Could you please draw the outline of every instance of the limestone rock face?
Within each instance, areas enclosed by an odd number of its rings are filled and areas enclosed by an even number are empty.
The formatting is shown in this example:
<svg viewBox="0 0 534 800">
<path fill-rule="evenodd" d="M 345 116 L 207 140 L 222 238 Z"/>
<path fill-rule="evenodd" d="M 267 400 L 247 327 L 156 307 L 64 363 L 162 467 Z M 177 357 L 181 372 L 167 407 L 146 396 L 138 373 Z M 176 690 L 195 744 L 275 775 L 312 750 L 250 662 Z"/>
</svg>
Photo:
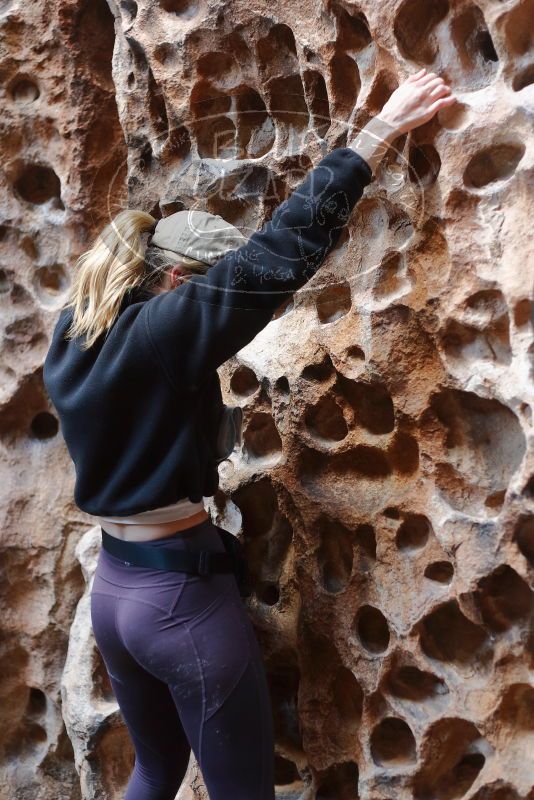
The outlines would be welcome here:
<svg viewBox="0 0 534 800">
<path fill-rule="evenodd" d="M 0 395 L 4 625 L 2 648 L 2 798 L 121 798 L 134 757 L 90 630 L 88 596 L 99 532 L 72 501 L 74 472 L 42 382 L 42 360 L 77 257 L 100 227 L 122 207 L 142 208 L 159 217 L 190 206 L 220 214 L 250 236 L 323 154 L 349 140 L 407 75 L 425 66 L 448 81 L 460 102 L 395 144 L 356 208 L 338 245 L 310 282 L 286 302 L 266 329 L 220 370 L 226 401 L 244 407 L 243 449 L 220 467 L 221 487 L 211 506 L 216 522 L 242 537 L 256 590 L 247 603 L 264 653 L 276 725 L 277 797 L 286 800 L 533 800 L 534 639 L 533 292 L 532 197 L 534 153 L 534 1 L 426 0 L 267 4 L 200 0 L 58 0 L 45 2 L 0 1 L 3 134 L 0 289 L 2 344 Z M 206 797 L 194 762 L 179 799 Z"/>
</svg>

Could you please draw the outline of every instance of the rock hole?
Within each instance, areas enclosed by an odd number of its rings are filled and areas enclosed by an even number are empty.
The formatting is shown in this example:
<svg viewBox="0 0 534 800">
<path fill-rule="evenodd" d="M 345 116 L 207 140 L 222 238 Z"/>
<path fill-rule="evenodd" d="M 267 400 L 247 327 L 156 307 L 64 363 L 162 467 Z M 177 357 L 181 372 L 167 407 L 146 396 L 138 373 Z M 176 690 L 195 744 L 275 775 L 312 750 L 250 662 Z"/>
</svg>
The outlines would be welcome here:
<svg viewBox="0 0 534 800">
<path fill-rule="evenodd" d="M 395 520 L 399 520 L 401 516 L 399 509 L 395 507 L 388 507 L 383 510 L 383 515 L 387 518 Z"/>
<path fill-rule="evenodd" d="M 409 157 L 408 172 L 410 181 L 420 189 L 428 188 L 436 181 L 441 167 L 441 160 L 437 151 L 433 145 L 429 144 L 422 144 L 410 147 L 409 152 Z"/>
<path fill-rule="evenodd" d="M 292 761 L 275 753 L 275 786 L 286 786 L 300 780 L 300 776 L 296 764 Z"/>
<path fill-rule="evenodd" d="M 244 365 L 240 365 L 233 373 L 230 382 L 230 388 L 235 395 L 246 397 L 253 395 L 259 389 L 259 381 L 254 371 L 250 368 Z"/>
<path fill-rule="evenodd" d="M 168 117 L 166 109 L 165 101 L 162 89 L 155 80 L 152 70 L 148 68 L 148 109 L 153 128 L 157 135 L 168 134 Z"/>
<path fill-rule="evenodd" d="M 520 91 L 526 87 L 534 83 L 534 64 L 530 64 L 514 76 L 512 82 L 512 87 L 514 91 Z"/>
<path fill-rule="evenodd" d="M 14 102 L 23 105 L 30 104 L 36 101 L 40 95 L 40 91 L 36 83 L 30 77 L 18 75 L 11 83 L 9 87 L 9 93 Z"/>
<path fill-rule="evenodd" d="M 133 0 L 121 0 L 120 4 L 120 8 L 127 14 L 130 22 L 132 22 L 136 17 L 138 12 L 138 8 L 137 3 Z"/>
<path fill-rule="evenodd" d="M 151 144 L 148 141 L 142 148 L 139 152 L 139 159 L 138 164 L 141 171 L 145 172 L 149 170 L 152 164 L 153 156 L 153 152 Z"/>
<path fill-rule="evenodd" d="M 348 427 L 343 415 L 342 410 L 332 398 L 327 396 L 322 398 L 316 405 L 307 407 L 304 417 L 304 421 L 308 429 L 319 438 L 327 441 L 340 441 L 345 438 L 348 432 Z"/>
<path fill-rule="evenodd" d="M 92 653 L 92 669 L 91 692 L 95 699 L 111 703 L 116 703 L 114 691 L 108 673 L 99 651 L 96 647 Z"/>
<path fill-rule="evenodd" d="M 472 491 L 485 489 L 485 495 L 506 490 L 512 477 L 522 460 L 526 446 L 523 432 L 515 414 L 497 400 L 483 398 L 470 392 L 448 389 L 432 397 L 431 406 L 443 428 L 444 436 L 443 441 L 445 452 L 451 463 L 447 469 L 446 463 L 436 470 L 436 483 L 456 508 L 461 500 L 453 483 L 461 479 L 464 484 L 462 506 L 476 502 L 476 492 L 470 498 L 466 493 L 466 482 L 469 487 L 475 471 L 478 480 Z"/>
<path fill-rule="evenodd" d="M 31 687 L 29 692 L 27 705 L 26 708 L 26 713 L 29 718 L 38 718 L 43 716 L 46 712 L 47 702 L 45 693 L 39 688 L 35 687 Z"/>
<path fill-rule="evenodd" d="M 464 616 L 458 606 L 456 600 L 451 600 L 438 608 L 425 617 L 420 626 L 420 639 L 422 649 L 427 656 L 440 661 L 451 662 L 461 665 L 472 664 L 479 655 L 486 655 L 482 651 L 487 642 L 487 635 L 483 628 L 473 623 Z"/>
<path fill-rule="evenodd" d="M 52 199 L 63 208 L 61 201 L 61 187 L 60 180 L 53 168 L 47 165 L 31 164 L 26 164 L 22 169 L 14 185 L 17 194 L 24 200 L 33 204 L 42 204 Z"/>
<path fill-rule="evenodd" d="M 325 80 L 322 74 L 314 70 L 304 70 L 302 77 L 303 83 L 311 114 L 312 123 L 318 135 L 322 138 L 326 135 L 331 123 L 328 95 Z"/>
<path fill-rule="evenodd" d="M 175 201 L 167 202 L 162 200 L 159 204 L 159 207 L 163 218 L 171 215 L 179 211 L 186 210 L 183 202 L 179 201 Z"/>
<path fill-rule="evenodd" d="M 349 491 L 355 476 L 373 481 L 391 475 L 391 468 L 386 455 L 381 450 L 365 445 L 359 445 L 344 452 L 327 454 L 304 447 L 299 454 L 299 460 L 298 465 L 300 478 L 306 486 L 311 484 L 314 488 L 319 480 L 323 486 L 331 480 L 338 483 L 337 489 L 343 486 Z"/>
<path fill-rule="evenodd" d="M 484 622 L 492 631 L 501 632 L 508 630 L 513 624 L 530 617 L 534 608 L 533 593 L 527 584 L 511 566 L 505 564 L 500 566 L 492 573 L 479 581 L 475 597 Z"/>
<path fill-rule="evenodd" d="M 521 517 L 516 526 L 513 537 L 520 551 L 532 567 L 534 567 L 534 516 L 530 516 L 526 517 Z"/>
<path fill-rule="evenodd" d="M 400 6 L 395 19 L 393 29 L 401 54 L 406 58 L 422 64 L 432 64 L 437 54 L 437 42 L 432 30 L 446 17 L 449 11 L 449 5 L 448 0 L 436 0 L 430 3 L 425 0 L 405 0 Z"/>
<path fill-rule="evenodd" d="M 404 720 L 393 717 L 387 717 L 380 722 L 371 733 L 370 742 L 371 755 L 375 764 L 379 766 L 389 766 L 413 763 L 416 761 L 416 741 L 410 728 Z"/>
<path fill-rule="evenodd" d="M 316 800 L 354 800 L 358 795 L 358 790 L 359 772 L 357 764 L 353 762 L 347 762 L 339 764 L 334 764 L 322 775 L 318 783 L 316 794 Z"/>
<path fill-rule="evenodd" d="M 197 3 L 191 0 L 160 0 L 160 5 L 163 10 L 169 13 L 172 13 L 184 19 L 189 19 L 193 17 L 198 13 L 199 7 Z"/>
<path fill-rule="evenodd" d="M 463 797 L 471 787 L 485 763 L 485 757 L 480 750 L 487 745 L 474 724 L 463 719 L 445 718 L 435 723 L 427 733 L 423 766 L 415 778 L 413 786 L 414 800 L 426 800 L 431 797 L 437 800 L 450 800 Z"/>
<path fill-rule="evenodd" d="M 506 490 L 499 490 L 488 495 L 485 499 L 484 504 L 487 508 L 491 509 L 495 509 L 499 510 L 503 506 L 506 495 Z"/>
<path fill-rule="evenodd" d="M 532 317 L 533 305 L 530 299 L 524 298 L 516 303 L 514 307 L 514 322 L 517 327 L 522 327 L 530 321 Z"/>
<path fill-rule="evenodd" d="M 156 61 L 163 65 L 170 63 L 174 59 L 175 51 L 172 45 L 168 43 L 163 43 L 159 45 L 154 49 L 153 54 Z"/>
<path fill-rule="evenodd" d="M 397 532 L 395 540 L 396 546 L 401 550 L 411 552 L 422 548 L 427 544 L 430 533 L 432 529 L 429 520 L 423 514 L 407 514 L 400 526 Z"/>
<path fill-rule="evenodd" d="M 530 426 L 532 423 L 532 409 L 528 403 L 522 402 L 520 405 L 520 411 L 527 421 Z"/>
<path fill-rule="evenodd" d="M 49 439 L 57 435 L 59 428 L 57 417 L 48 412 L 40 412 L 33 417 L 30 426 L 31 436 L 36 439 L 43 440 Z"/>
<path fill-rule="evenodd" d="M 235 127 L 232 121 L 225 115 L 231 110 L 232 98 L 228 95 L 222 93 L 203 78 L 193 86 L 190 95 L 190 106 L 194 119 L 192 126 L 197 142 L 200 157 L 217 158 L 219 153 L 228 151 L 228 147 L 232 147 L 235 137 Z M 230 155 L 235 155 L 235 151 L 230 151 Z"/>
<path fill-rule="evenodd" d="M 510 729 L 528 734 L 534 732 L 534 687 L 526 683 L 514 683 L 506 688 L 503 696 L 495 715 L 496 720 L 500 727 L 503 723 Z"/>
<path fill-rule="evenodd" d="M 232 53 L 221 51 L 211 51 L 200 56 L 196 62 L 196 68 L 198 73 L 204 77 L 217 81 L 224 79 L 224 83 L 229 85 L 234 83 L 238 76 L 238 66 Z"/>
<path fill-rule="evenodd" d="M 405 665 L 391 672 L 387 680 L 387 687 L 390 693 L 399 698 L 416 702 L 424 702 L 450 693 L 445 682 L 432 673 L 421 670 L 415 666 Z"/>
<path fill-rule="evenodd" d="M 351 670 L 341 665 L 337 670 L 332 687 L 333 702 L 339 718 L 346 727 L 354 729 L 358 727 L 360 723 L 362 715 L 364 698 L 364 694 L 360 685 Z"/>
<path fill-rule="evenodd" d="M 398 86 L 398 82 L 394 73 L 389 69 L 384 68 L 375 74 L 371 88 L 368 94 L 366 105 L 375 117 L 379 113 L 393 92 Z"/>
<path fill-rule="evenodd" d="M 377 298 L 381 298 L 391 294 L 397 293 L 403 286 L 403 278 L 402 274 L 404 266 L 404 262 L 403 255 L 396 250 L 385 255 L 377 272 L 377 278 L 376 283 L 373 289 L 373 295 Z"/>
<path fill-rule="evenodd" d="M 36 751 L 40 750 L 44 743 L 48 741 L 47 731 L 43 725 L 30 718 L 23 716 L 22 719 L 17 720 L 16 736 L 9 740 L 3 742 L 4 758 L 11 760 L 27 760 L 29 757 L 34 756 Z"/>
<path fill-rule="evenodd" d="M 507 313 L 507 304 L 503 295 L 499 290 L 480 290 L 467 298 L 464 303 L 465 307 L 482 321 L 486 321 L 500 317 Z"/>
<path fill-rule="evenodd" d="M 468 106 L 460 102 L 456 102 L 452 106 L 443 108 L 439 111 L 437 117 L 440 124 L 444 129 L 453 131 L 459 129 L 466 123 L 468 115 Z"/>
<path fill-rule="evenodd" d="M 386 223 L 389 228 L 390 241 L 393 248 L 398 249 L 405 249 L 407 244 L 414 235 L 414 227 L 410 218 L 405 209 L 397 205 L 390 205 L 387 209 L 387 221 Z M 377 235 L 377 239 L 383 237 L 383 231 Z"/>
<path fill-rule="evenodd" d="M 360 346 L 356 345 L 350 345 L 345 352 L 346 357 L 353 360 L 358 361 L 365 361 L 365 354 L 363 350 Z"/>
<path fill-rule="evenodd" d="M 300 674 L 297 664 L 293 663 L 297 657 L 291 652 L 285 651 L 277 654 L 277 663 L 273 666 L 267 664 L 267 675 L 272 706 L 276 742 L 281 748 L 290 752 L 302 753 L 302 740 L 297 707 L 300 679 Z"/>
<path fill-rule="evenodd" d="M 280 598 L 280 592 L 278 586 L 272 583 L 265 583 L 259 585 L 256 590 L 256 593 L 260 601 L 266 605 L 271 606 L 276 605 Z"/>
<path fill-rule="evenodd" d="M 305 131 L 308 126 L 308 110 L 304 95 L 302 81 L 299 73 L 270 79 L 265 86 L 269 101 L 270 115 L 280 124 L 296 131 Z"/>
<path fill-rule="evenodd" d="M 350 116 L 356 104 L 361 88 L 361 79 L 357 63 L 351 56 L 344 53 L 337 53 L 330 61 L 330 65 L 331 84 L 333 95 L 333 115 L 336 119 L 347 120 Z"/>
<path fill-rule="evenodd" d="M 500 143 L 484 149 L 475 155 L 468 164 L 464 172 L 463 181 L 468 188 L 480 189 L 496 181 L 505 180 L 511 176 L 524 155 L 525 149 L 524 144 L 506 143 Z"/>
<path fill-rule="evenodd" d="M 341 525 L 331 520 L 326 519 L 321 521 L 319 527 L 320 545 L 317 552 L 318 563 L 323 587 L 330 593 L 337 593 L 343 591 L 349 582 L 352 570 L 353 554 L 350 532 Z"/>
<path fill-rule="evenodd" d="M 6 293 L 10 291 L 12 286 L 12 283 L 5 269 L 0 268 L 0 293 Z"/>
<path fill-rule="evenodd" d="M 286 396 L 290 394 L 290 387 L 289 382 L 286 376 L 280 376 L 275 382 L 275 387 L 277 391 Z"/>
<path fill-rule="evenodd" d="M 349 312 L 351 307 L 351 300 L 350 285 L 346 281 L 342 283 L 325 287 L 318 295 L 316 299 L 316 308 L 319 319 L 322 324 L 327 324 L 335 321 Z"/>
<path fill-rule="evenodd" d="M 489 31 L 486 29 L 477 31 L 474 40 L 476 47 L 486 62 L 496 62 L 499 60 Z"/>
<path fill-rule="evenodd" d="M 405 475 L 410 475 L 417 471 L 419 464 L 419 448 L 417 440 L 412 436 L 405 432 L 397 432 L 394 437 L 388 448 L 387 455 L 390 464 L 393 469 L 399 473 Z"/>
<path fill-rule="evenodd" d="M 390 633 L 387 621 L 385 617 L 379 609 L 369 605 L 365 605 L 360 608 L 355 621 L 357 634 L 361 643 L 366 650 L 372 653 L 376 654 L 385 652 L 389 646 L 390 638 Z"/>
<path fill-rule="evenodd" d="M 356 529 L 354 534 L 356 545 L 360 547 L 367 557 L 373 561 L 376 561 L 376 538 L 374 528 L 368 524 L 361 524 Z"/>
<path fill-rule="evenodd" d="M 385 386 L 378 383 L 374 384 L 354 381 L 338 373 L 337 384 L 340 392 L 346 399 L 354 410 L 357 423 L 373 434 L 380 435 L 393 431 L 395 423 L 394 408 L 391 397 Z"/>
<path fill-rule="evenodd" d="M 238 123 L 237 127 L 238 135 L 239 152 L 238 157 L 247 157 L 258 158 L 268 152 L 274 143 L 274 127 L 267 112 L 266 106 L 258 92 L 249 87 L 242 87 L 236 95 L 236 108 L 238 115 Z"/>
<path fill-rule="evenodd" d="M 39 267 L 35 272 L 33 278 L 34 289 L 40 301 L 45 305 L 53 305 L 59 296 L 64 294 L 70 284 L 63 266 L 56 264 L 57 265 Z"/>
<path fill-rule="evenodd" d="M 496 73 L 498 58 L 491 36 L 487 28 L 483 13 L 477 5 L 468 5 L 455 16 L 451 24 L 451 33 L 452 39 L 456 46 L 457 53 L 464 70 L 469 76 L 469 83 L 471 88 L 480 88 L 490 83 Z"/>
<path fill-rule="evenodd" d="M 320 383 L 328 380 L 332 376 L 335 371 L 331 360 L 328 354 L 325 355 L 321 362 L 308 365 L 302 370 L 301 377 L 306 380 Z"/>
<path fill-rule="evenodd" d="M 261 193 L 260 182 L 259 178 L 264 171 L 260 168 L 248 168 L 249 176 L 244 176 L 245 167 L 233 173 L 221 176 L 213 185 L 213 190 L 207 202 L 207 211 L 219 215 L 239 229 L 248 229 L 254 222 L 255 217 L 252 205 L 248 200 L 249 190 Z M 229 148 L 228 153 L 232 151 L 235 156 L 235 138 L 232 142 L 229 138 L 226 142 Z M 221 138 L 219 145 L 224 146 L 225 140 Z"/>
<path fill-rule="evenodd" d="M 363 49 L 372 42 L 372 38 L 367 21 L 363 13 L 351 14 L 341 6 L 336 6 L 334 12 L 336 17 L 337 39 L 337 46 L 344 51 L 358 51 Z"/>
<path fill-rule="evenodd" d="M 523 2 L 516 3 L 506 16 L 504 31 L 509 49 L 516 55 L 524 55 L 534 48 L 534 36 L 532 24 L 532 20 L 534 15 L 534 4 L 533 0 L 523 0 Z"/>
<path fill-rule="evenodd" d="M 279 454 L 282 449 L 282 442 L 271 414 L 264 412 L 258 412 L 253 414 L 243 436 L 243 442 L 246 453 L 253 458 L 263 458 Z"/>
<path fill-rule="evenodd" d="M 114 94 L 115 90 L 111 68 L 115 39 L 114 19 L 106 0 L 92 0 L 83 4 L 75 29 L 76 37 L 83 50 L 87 68 L 92 80 L 104 89 Z"/>
<path fill-rule="evenodd" d="M 464 357 L 486 357 L 506 363 L 511 361 L 511 350 L 510 346 L 508 306 L 501 292 L 497 290 L 481 290 L 467 298 L 464 303 L 466 314 L 464 324 L 450 320 L 444 336 L 444 344 L 451 354 L 457 355 L 459 350 L 465 350 Z"/>
<path fill-rule="evenodd" d="M 271 76 L 292 73 L 298 68 L 298 59 L 294 35 L 291 29 L 288 25 L 281 23 L 273 26 L 267 35 L 258 41 L 257 50 L 260 70 Z"/>
<path fill-rule="evenodd" d="M 453 578 L 454 572 L 453 566 L 450 562 L 444 561 L 438 561 L 430 564 L 425 568 L 424 575 L 427 579 L 444 584 L 449 584 Z"/>
<path fill-rule="evenodd" d="M 283 301 L 276 309 L 272 317 L 272 321 L 280 318 L 291 312 L 294 308 L 294 297 L 292 293 L 291 293 L 286 300 Z"/>
</svg>

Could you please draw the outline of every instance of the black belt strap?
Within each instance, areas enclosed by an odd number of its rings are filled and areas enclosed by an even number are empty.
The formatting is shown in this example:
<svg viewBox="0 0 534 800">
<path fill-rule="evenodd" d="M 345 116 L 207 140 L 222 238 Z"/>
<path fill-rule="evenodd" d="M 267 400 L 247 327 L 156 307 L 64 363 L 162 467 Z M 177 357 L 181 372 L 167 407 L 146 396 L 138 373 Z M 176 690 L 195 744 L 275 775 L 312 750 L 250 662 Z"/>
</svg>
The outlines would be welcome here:
<svg viewBox="0 0 534 800">
<path fill-rule="evenodd" d="M 112 555 L 122 560 L 129 565 L 176 571 L 183 571 L 195 574 L 205 575 L 216 572 L 233 572 L 235 568 L 234 558 L 227 552 L 222 553 L 207 551 L 195 551 L 191 552 L 174 550 L 167 548 L 157 548 L 146 546 L 141 542 L 133 542 L 117 539 L 102 528 L 102 547 Z"/>
</svg>

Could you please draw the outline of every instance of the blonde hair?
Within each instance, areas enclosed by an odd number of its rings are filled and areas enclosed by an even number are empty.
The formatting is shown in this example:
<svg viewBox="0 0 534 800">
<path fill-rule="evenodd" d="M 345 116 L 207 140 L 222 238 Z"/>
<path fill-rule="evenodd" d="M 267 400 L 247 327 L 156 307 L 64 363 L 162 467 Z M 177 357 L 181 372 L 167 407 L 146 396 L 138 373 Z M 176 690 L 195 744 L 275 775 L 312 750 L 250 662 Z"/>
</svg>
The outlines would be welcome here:
<svg viewBox="0 0 534 800">
<path fill-rule="evenodd" d="M 194 259 L 178 255 L 174 261 L 154 245 L 148 245 L 142 234 L 154 231 L 157 219 L 147 212 L 129 209 L 120 212 L 98 235 L 92 247 L 80 255 L 75 264 L 75 273 L 65 308 L 73 307 L 73 316 L 71 324 L 65 335 L 67 339 L 86 336 L 81 348 L 86 350 L 94 344 L 99 336 L 110 329 L 117 317 L 126 293 L 145 284 L 156 284 L 164 271 L 178 262 L 192 272 L 205 273 L 209 266 Z"/>
</svg>

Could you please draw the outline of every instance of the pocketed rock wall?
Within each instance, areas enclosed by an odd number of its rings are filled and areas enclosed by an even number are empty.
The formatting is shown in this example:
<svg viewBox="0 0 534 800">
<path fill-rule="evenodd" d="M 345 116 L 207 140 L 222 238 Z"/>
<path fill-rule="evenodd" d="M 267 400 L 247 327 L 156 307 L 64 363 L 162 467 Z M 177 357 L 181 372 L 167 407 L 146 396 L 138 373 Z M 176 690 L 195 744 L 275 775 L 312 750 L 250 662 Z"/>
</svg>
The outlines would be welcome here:
<svg viewBox="0 0 534 800">
<path fill-rule="evenodd" d="M 0 2 L 4 50 L 0 60 L 4 130 L 1 289 L 3 348 L 0 410 L 4 599 L 1 685 L 2 798 L 121 798 L 134 757 L 91 633 L 87 601 L 99 531 L 72 502 L 73 470 L 42 383 L 41 366 L 75 258 L 103 222 L 127 204 L 162 215 L 193 206 L 221 214 L 250 236 L 323 154 L 347 141 L 382 105 L 397 84 L 423 66 L 442 75 L 461 101 L 409 136 L 400 138 L 354 211 L 337 247 L 313 279 L 282 307 L 268 327 L 220 371 L 226 401 L 244 407 L 244 449 L 221 467 L 221 488 L 211 507 L 216 522 L 243 537 L 255 589 L 247 605 L 264 652 L 276 729 L 277 797 L 281 800 L 534 800 L 533 602 L 534 532 L 532 283 L 534 276 L 531 221 L 534 151 L 534 2 L 424 0 L 267 4 L 254 0 L 221 4 L 197 0 L 57 0 L 47 3 Z M 179 799 L 206 797 L 194 760 Z"/>
</svg>

